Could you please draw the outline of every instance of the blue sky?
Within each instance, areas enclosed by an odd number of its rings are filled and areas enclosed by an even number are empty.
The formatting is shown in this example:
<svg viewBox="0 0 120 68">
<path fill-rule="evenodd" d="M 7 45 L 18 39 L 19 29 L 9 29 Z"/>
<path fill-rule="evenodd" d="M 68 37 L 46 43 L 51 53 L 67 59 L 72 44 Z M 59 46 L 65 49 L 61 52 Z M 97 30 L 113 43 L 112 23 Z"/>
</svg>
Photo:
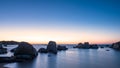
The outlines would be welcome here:
<svg viewBox="0 0 120 68">
<path fill-rule="evenodd" d="M 120 39 L 120 30 L 119 32 L 120 26 L 120 1 L 118 0 L 0 0 L 0 30 L 4 32 L 0 32 L 0 33 L 4 34 L 5 32 L 12 33 L 10 32 L 15 32 L 16 30 L 21 33 L 22 33 L 22 30 L 28 31 L 31 30 L 30 32 L 32 32 L 36 31 L 36 33 L 38 33 L 44 31 L 48 31 L 52 33 L 56 33 L 61 32 L 63 36 L 63 41 L 66 41 L 66 39 L 64 39 L 64 36 L 70 38 L 68 37 L 75 35 L 76 33 L 78 37 L 70 39 L 72 40 L 70 41 L 74 40 L 78 42 L 78 41 L 89 41 L 93 43 L 96 43 L 93 41 L 87 40 L 90 38 L 88 37 L 96 37 L 92 39 L 95 40 L 97 39 L 97 36 L 99 40 L 97 41 L 104 40 L 100 38 L 99 37 L 105 37 L 104 43 L 109 43 L 108 40 L 112 41 L 110 42 L 119 41 Z M 7 39 L 4 37 L 0 40 L 17 40 L 13 38 Z M 83 39 L 85 37 L 80 34 L 84 34 L 85 33 L 88 35 L 85 35 L 88 39 Z M 75 33 L 73 34 L 73 35 L 67 36 L 64 34 L 70 34 Z M 53 36 L 53 39 L 50 39 L 56 41 Z M 56 37 L 61 35 L 57 34 Z M 76 39 L 76 38 L 80 38 L 81 39 Z M 24 41 L 29 41 L 30 40 L 26 40 Z M 31 35 L 31 36 L 35 37 L 32 35 Z M 17 35 L 20 36 L 22 35 Z M 21 39 L 16 39 L 19 40 Z M 2 37 L 2 35 L 0 36 Z M 24 38 L 22 39 L 24 40 Z M 41 38 L 40 40 L 42 40 Z"/>
</svg>

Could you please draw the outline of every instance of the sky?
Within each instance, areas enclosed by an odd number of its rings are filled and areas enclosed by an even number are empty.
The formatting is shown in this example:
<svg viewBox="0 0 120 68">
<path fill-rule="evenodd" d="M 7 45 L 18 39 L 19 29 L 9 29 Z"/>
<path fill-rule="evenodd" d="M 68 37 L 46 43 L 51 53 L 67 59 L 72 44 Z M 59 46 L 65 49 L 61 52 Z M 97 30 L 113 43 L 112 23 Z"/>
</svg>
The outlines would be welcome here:
<svg viewBox="0 0 120 68">
<path fill-rule="evenodd" d="M 80 42 L 89 42 L 92 44 L 110 44 L 114 42 L 120 41 L 120 1 L 118 0 L 0 0 L 0 40 L 7 40 L 24 41 L 32 43 L 47 43 L 51 40 L 58 42 L 56 43 L 65 44 L 76 44 Z"/>
</svg>

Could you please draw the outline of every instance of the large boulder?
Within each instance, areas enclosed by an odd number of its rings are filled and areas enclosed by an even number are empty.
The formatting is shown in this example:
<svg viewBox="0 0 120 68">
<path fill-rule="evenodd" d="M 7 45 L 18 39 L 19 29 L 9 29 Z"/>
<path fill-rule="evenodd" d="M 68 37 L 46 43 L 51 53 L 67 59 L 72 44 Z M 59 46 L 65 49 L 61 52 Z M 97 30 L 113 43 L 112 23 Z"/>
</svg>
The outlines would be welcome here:
<svg viewBox="0 0 120 68">
<path fill-rule="evenodd" d="M 16 48 L 14 52 L 14 56 L 19 59 L 32 59 L 38 55 L 38 54 L 35 48 L 30 44 L 26 42 L 22 42 L 20 43 L 19 44 L 17 48 Z"/>
<path fill-rule="evenodd" d="M 57 48 L 57 50 L 67 50 L 68 48 L 66 46 L 62 46 L 58 45 Z"/>
<path fill-rule="evenodd" d="M 49 41 L 47 48 L 47 51 L 52 53 L 57 54 L 57 51 L 56 42 L 52 41 Z"/>
</svg>

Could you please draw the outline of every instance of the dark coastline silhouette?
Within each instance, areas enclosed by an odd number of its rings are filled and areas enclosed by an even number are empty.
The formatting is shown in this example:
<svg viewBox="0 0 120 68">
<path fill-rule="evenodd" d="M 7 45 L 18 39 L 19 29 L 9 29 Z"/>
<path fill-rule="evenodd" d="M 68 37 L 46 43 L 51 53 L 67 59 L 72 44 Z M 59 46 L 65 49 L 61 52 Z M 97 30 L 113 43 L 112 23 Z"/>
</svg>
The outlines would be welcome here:
<svg viewBox="0 0 120 68">
<path fill-rule="evenodd" d="M 2 46 L 6 46 L 7 48 L 7 45 L 14 45 L 18 44 L 18 47 L 16 48 L 14 48 L 10 51 L 14 53 L 14 55 L 10 57 L 0 57 L 0 63 L 4 63 L 2 62 L 6 63 L 7 61 L 7 63 L 12 62 L 22 62 L 31 60 L 35 58 L 38 54 L 38 52 L 43 53 L 50 53 L 57 54 L 57 52 L 62 50 L 66 50 L 69 49 L 65 46 L 57 45 L 55 41 L 49 41 L 48 46 L 47 44 L 47 48 L 41 48 L 37 51 L 32 45 L 26 42 L 21 42 L 11 41 L 13 42 L 9 41 L 4 41 L 4 43 L 2 42 L 0 42 L 0 54 L 2 54 L 7 53 L 7 49 Z M 85 42 L 83 45 L 83 43 L 79 43 L 78 45 L 73 47 L 73 48 L 88 49 L 98 49 L 98 45 L 96 44 L 89 44 L 89 42 Z M 120 50 L 120 42 L 115 42 L 117 43 L 113 43 L 111 46 L 111 48 L 115 49 Z M 100 48 L 105 48 L 103 46 Z M 110 50 L 105 50 L 108 51 Z"/>
</svg>

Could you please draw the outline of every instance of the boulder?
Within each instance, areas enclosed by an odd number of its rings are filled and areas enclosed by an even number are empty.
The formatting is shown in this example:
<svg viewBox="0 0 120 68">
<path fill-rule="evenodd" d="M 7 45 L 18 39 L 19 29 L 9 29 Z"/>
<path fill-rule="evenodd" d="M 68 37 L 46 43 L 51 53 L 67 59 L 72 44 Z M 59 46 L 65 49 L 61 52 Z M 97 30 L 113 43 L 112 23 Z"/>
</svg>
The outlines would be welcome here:
<svg viewBox="0 0 120 68">
<path fill-rule="evenodd" d="M 57 51 L 56 42 L 52 41 L 49 41 L 47 48 L 47 51 L 52 53 L 57 54 Z"/>
<path fill-rule="evenodd" d="M 14 56 L 18 59 L 32 59 L 38 55 L 38 54 L 35 48 L 30 44 L 26 42 L 23 42 L 19 43 L 18 47 L 15 49 Z"/>
<path fill-rule="evenodd" d="M 43 53 L 47 53 L 48 52 L 47 49 L 43 48 L 40 48 L 38 51 L 38 52 Z"/>
<path fill-rule="evenodd" d="M 67 50 L 68 48 L 66 46 L 62 46 L 58 45 L 57 48 L 57 50 Z"/>
</svg>

